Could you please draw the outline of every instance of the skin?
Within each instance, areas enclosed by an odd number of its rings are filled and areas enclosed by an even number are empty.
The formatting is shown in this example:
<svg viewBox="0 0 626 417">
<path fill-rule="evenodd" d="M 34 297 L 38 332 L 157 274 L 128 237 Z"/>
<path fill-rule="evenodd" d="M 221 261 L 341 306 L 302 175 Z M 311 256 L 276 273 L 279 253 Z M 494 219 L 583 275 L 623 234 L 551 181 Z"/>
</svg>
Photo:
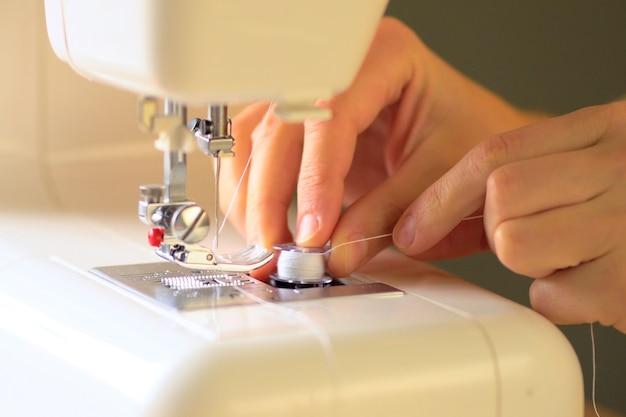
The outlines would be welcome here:
<svg viewBox="0 0 626 417">
<path fill-rule="evenodd" d="M 350 88 L 334 97 L 316 104 L 332 111 L 331 120 L 288 124 L 273 115 L 270 103 L 255 103 L 232 120 L 238 158 L 222 162 L 222 209 L 230 202 L 252 149 L 254 156 L 233 204 L 229 219 L 249 241 L 266 245 L 294 241 L 302 246 L 319 247 L 331 241 L 332 245 L 393 232 L 393 237 L 343 246 L 330 253 L 329 272 L 340 276 L 352 272 L 392 242 L 406 255 L 425 260 L 456 257 L 491 248 L 510 269 L 537 279 L 531 288 L 531 301 L 537 310 L 557 322 L 601 322 L 624 331 L 626 280 L 619 277 L 626 250 L 619 251 L 620 224 L 625 224 L 626 180 L 621 179 L 626 163 L 619 147 L 624 140 L 624 102 L 610 104 L 550 119 L 540 114 L 519 110 L 456 71 L 428 49 L 411 30 L 395 19 L 383 18 L 361 69 Z M 297 225 L 294 237 L 289 229 L 286 214 L 297 190 Z M 484 213 L 484 218 L 463 219 Z M 581 297 L 594 290 L 594 297 Z M 607 277 L 591 280 L 589 276 Z"/>
<path fill-rule="evenodd" d="M 530 287 L 530 302 L 535 309 L 553 321 L 561 324 L 598 322 L 626 333 L 626 191 L 626 100 L 583 109 L 495 136 L 482 142 L 440 179 L 433 184 L 410 205 L 394 229 L 394 243 L 404 254 L 420 258 L 431 256 L 453 256 L 459 245 L 479 251 L 487 243 L 503 264 L 513 271 L 536 279 Z M 483 228 L 474 230 L 461 219 L 481 208 L 484 213 Z"/>
</svg>

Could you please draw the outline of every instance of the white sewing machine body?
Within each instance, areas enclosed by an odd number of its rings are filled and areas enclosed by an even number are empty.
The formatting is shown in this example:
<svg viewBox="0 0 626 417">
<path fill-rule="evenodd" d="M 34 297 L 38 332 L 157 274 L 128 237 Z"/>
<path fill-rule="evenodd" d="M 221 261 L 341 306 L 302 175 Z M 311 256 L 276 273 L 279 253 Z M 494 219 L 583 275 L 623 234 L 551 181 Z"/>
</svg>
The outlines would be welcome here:
<svg viewBox="0 0 626 417">
<path fill-rule="evenodd" d="M 365 6 L 361 0 L 308 0 L 295 2 L 282 0 L 233 0 L 223 1 L 189 0 L 181 1 L 123 0 L 96 0 L 88 2 L 77 0 L 45 0 L 47 25 L 51 43 L 56 54 L 87 78 L 113 85 L 141 94 L 173 99 L 189 104 L 227 103 L 262 100 L 296 104 L 329 97 L 347 88 L 356 75 L 378 23 L 388 0 L 369 0 Z"/>
<path fill-rule="evenodd" d="M 12 241 L 15 257 L 0 268 L 0 340 L 3 345 L 0 414 L 14 416 L 196 416 L 412 416 L 416 415 L 451 416 L 582 416 L 583 397 L 580 371 L 575 354 L 558 330 L 535 312 L 392 252 L 378 257 L 363 272 L 365 282 L 385 283 L 400 291 L 349 296 L 323 296 L 299 301 L 308 292 L 328 291 L 321 289 L 283 290 L 283 300 L 275 303 L 261 293 L 278 290 L 260 283 L 178 291 L 187 306 L 180 310 L 172 306 L 175 291 L 161 284 L 161 300 L 122 288 L 87 271 L 99 262 L 118 264 L 154 262 L 153 254 L 126 235 L 141 234 L 139 227 L 128 227 L 129 218 L 87 219 L 54 216 L 47 220 L 37 218 L 38 227 L 53 233 L 64 233 L 53 249 Z M 16 232 L 35 222 L 26 214 L 2 225 L 5 230 Z M 138 273 L 136 268 L 128 273 L 129 281 L 159 281 L 159 273 Z M 159 269 L 177 270 L 174 265 L 161 263 Z"/>
<path fill-rule="evenodd" d="M 434 416 L 517 417 L 533 415 L 556 417 L 583 416 L 583 392 L 580 368 L 572 348 L 556 327 L 530 310 L 432 268 L 389 251 L 372 261 L 363 271 L 322 288 L 279 289 L 241 275 L 186 271 L 173 264 L 162 263 L 144 243 L 145 227 L 123 207 L 135 204 L 119 197 L 121 183 L 146 168 L 138 159 L 116 165 L 110 161 L 137 149 L 123 143 L 96 151 L 57 149 L 52 142 L 63 139 L 42 133 L 22 152 L 10 146 L 2 148 L 17 163 L 0 166 L 3 178 L 13 175 L 16 166 L 24 170 L 22 181 L 33 191 L 23 202 L 13 200 L 0 203 L 0 346 L 0 415 L 23 416 L 233 417 L 238 416 Z M 46 0 L 47 18 L 54 51 L 88 77 L 141 93 L 205 103 L 249 99 L 285 100 L 287 111 L 346 88 L 355 73 L 385 2 L 337 1 L 284 1 L 258 2 L 254 0 L 202 1 L 114 1 Z M 273 56 L 276 50 L 249 43 L 254 37 L 237 38 L 237 33 L 261 33 L 260 42 L 284 43 L 294 61 Z M 216 53 L 196 67 L 186 52 L 204 48 L 203 42 L 186 43 L 203 35 Z M 101 213 L 82 209 L 73 203 L 82 196 L 105 191 Z M 83 139 L 99 147 L 108 136 L 110 119 Z M 221 239 L 225 251 L 243 243 L 230 232 Z M 112 181 L 95 186 L 81 179 L 93 176 L 94 170 Z M 280 9 L 300 13 L 301 20 L 289 21 Z M 235 39 L 226 47 L 219 34 L 229 30 Z M 322 11 L 333 14 L 319 33 Z M 341 16 L 354 16 L 355 27 L 345 26 Z M 106 47 L 110 35 L 120 40 L 112 49 Z M 320 55 L 334 57 L 334 62 L 317 62 Z M 183 56 L 178 66 L 170 60 L 179 53 Z M 99 48 L 72 48 L 94 42 Z M 58 111 L 60 105 L 35 103 Z M 350 33 L 357 41 L 336 38 Z M 209 26 L 197 27 L 208 14 Z M 67 94 L 87 94 L 78 87 Z M 174 275 L 181 287 L 167 282 Z M 49 154 L 30 156 L 32 149 Z M 182 26 L 190 16 L 195 23 Z M 13 183 L 0 183 L 11 191 Z"/>
</svg>

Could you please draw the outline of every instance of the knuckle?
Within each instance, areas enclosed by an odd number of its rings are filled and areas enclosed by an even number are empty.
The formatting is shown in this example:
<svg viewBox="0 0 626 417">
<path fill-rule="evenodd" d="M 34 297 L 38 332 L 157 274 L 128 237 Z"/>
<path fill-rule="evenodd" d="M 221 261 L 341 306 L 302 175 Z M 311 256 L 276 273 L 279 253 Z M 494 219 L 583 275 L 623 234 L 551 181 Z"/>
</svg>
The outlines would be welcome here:
<svg viewBox="0 0 626 417">
<path fill-rule="evenodd" d="M 518 251 L 515 245 L 512 244 L 513 237 L 512 239 L 510 228 L 506 224 L 501 224 L 496 227 L 493 233 L 492 242 L 492 249 L 502 264 L 515 272 L 519 272 L 516 267 L 518 256 Z"/>
<path fill-rule="evenodd" d="M 620 129 L 626 128 L 626 99 L 613 102 L 606 105 L 607 115 L 607 124 L 611 126 L 615 126 Z"/>
<path fill-rule="evenodd" d="M 480 143 L 475 149 L 470 160 L 470 165 L 472 165 L 480 171 L 481 171 L 480 167 L 484 167 L 489 173 L 504 164 L 507 160 L 511 152 L 511 141 L 514 133 L 508 133 L 498 134 Z"/>
<path fill-rule="evenodd" d="M 299 208 L 304 209 L 315 210 L 331 201 L 336 201 L 341 202 L 344 195 L 343 180 L 341 176 L 336 173 L 332 173 L 319 169 L 309 169 L 301 171 L 297 186 L 297 192 L 296 196 Z"/>
<path fill-rule="evenodd" d="M 492 239 L 492 249 L 502 264 L 515 273 L 522 275 L 538 278 L 537 274 L 533 267 L 533 256 L 531 246 L 527 244 L 527 240 L 525 232 L 519 227 L 517 227 L 514 221 L 509 221 L 500 224 L 495 228 Z"/>
<path fill-rule="evenodd" d="M 507 206 L 512 194 L 514 194 L 518 182 L 518 178 L 514 171 L 507 166 L 502 166 L 491 172 L 487 178 L 486 185 L 486 202 L 495 214 L 501 209 Z"/>
<path fill-rule="evenodd" d="M 299 179 L 298 184 L 300 190 L 305 190 L 308 192 L 320 192 L 330 188 L 330 186 L 332 183 L 332 176 L 325 172 L 321 170 L 312 167 L 301 171 Z"/>
</svg>

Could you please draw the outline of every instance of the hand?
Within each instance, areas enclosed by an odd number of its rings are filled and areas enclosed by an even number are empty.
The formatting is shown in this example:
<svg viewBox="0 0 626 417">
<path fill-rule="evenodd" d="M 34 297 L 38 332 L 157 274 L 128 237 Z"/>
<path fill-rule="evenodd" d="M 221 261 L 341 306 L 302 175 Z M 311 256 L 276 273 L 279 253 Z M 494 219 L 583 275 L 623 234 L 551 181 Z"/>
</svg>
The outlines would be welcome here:
<svg viewBox="0 0 626 417">
<path fill-rule="evenodd" d="M 361 69 L 348 91 L 316 105 L 331 109 L 333 116 L 329 121 L 307 121 L 303 124 L 286 124 L 268 112 L 269 104 L 257 103 L 233 120 L 233 134 L 237 140 L 235 161 L 224 161 L 222 175 L 225 180 L 221 202 L 229 203 L 235 185 L 241 176 L 248 156 L 254 146 L 252 164 L 237 197 L 230 219 L 248 239 L 267 246 L 293 240 L 287 224 L 287 211 L 297 185 L 298 211 L 295 241 L 302 246 L 323 246 L 332 237 L 333 244 L 389 233 L 401 214 L 423 190 L 445 172 L 482 138 L 526 124 L 537 117 L 519 111 L 458 73 L 425 47 L 413 32 L 397 20 L 385 18 L 381 23 Z M 341 276 L 354 270 L 390 243 L 390 239 L 344 246 L 332 252 L 329 262 L 330 271 Z"/>
<path fill-rule="evenodd" d="M 403 253 L 423 259 L 450 257 L 459 251 L 491 249 L 505 266 L 517 273 L 538 279 L 530 287 L 530 302 L 535 309 L 557 323 L 577 323 L 598 321 L 626 333 L 626 100 L 601 106 L 588 108 L 563 116 L 545 120 L 514 131 L 495 136 L 479 144 L 445 175 L 425 191 L 405 212 L 394 229 L 394 242 Z M 482 219 L 462 220 L 484 209 L 484 229 Z"/>
</svg>

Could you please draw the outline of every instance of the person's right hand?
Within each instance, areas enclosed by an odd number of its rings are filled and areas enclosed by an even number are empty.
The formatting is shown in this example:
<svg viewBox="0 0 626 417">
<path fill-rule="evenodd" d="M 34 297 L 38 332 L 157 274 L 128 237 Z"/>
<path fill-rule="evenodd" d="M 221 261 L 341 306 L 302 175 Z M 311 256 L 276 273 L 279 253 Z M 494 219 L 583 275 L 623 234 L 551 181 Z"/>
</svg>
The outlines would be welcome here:
<svg viewBox="0 0 626 417">
<path fill-rule="evenodd" d="M 295 242 L 302 246 L 321 247 L 332 237 L 333 244 L 389 233 L 402 213 L 419 194 L 451 167 L 482 138 L 529 123 L 538 117 L 518 110 L 455 71 L 429 50 L 409 28 L 393 18 L 383 18 L 360 71 L 349 89 L 329 100 L 319 101 L 317 105 L 331 110 L 333 119 L 323 121 L 309 120 L 302 124 L 288 124 L 275 117 L 267 103 L 258 103 L 249 107 L 233 120 L 233 135 L 236 139 L 236 159 L 222 163 L 222 209 L 229 204 L 253 147 L 252 163 L 238 193 L 230 219 L 248 240 L 267 246 L 293 240 L 287 221 L 287 212 L 297 186 L 298 210 Z M 350 273 L 390 243 L 390 238 L 340 247 L 332 252 L 329 262 L 330 272 L 340 276 Z"/>
<path fill-rule="evenodd" d="M 403 254 L 422 260 L 445 254 L 460 243 L 471 249 L 469 242 L 479 242 L 490 247 L 503 265 L 515 272 L 535 279 L 530 288 L 530 302 L 534 309 L 558 324 L 599 323 L 626 332 L 626 226 L 626 100 L 586 108 L 561 116 L 548 119 L 486 139 L 468 153 L 449 171 L 417 198 L 397 223 L 394 236 L 397 247 Z M 467 215 L 481 209 L 485 218 L 473 221 L 482 228 L 476 234 L 468 229 Z"/>
</svg>

